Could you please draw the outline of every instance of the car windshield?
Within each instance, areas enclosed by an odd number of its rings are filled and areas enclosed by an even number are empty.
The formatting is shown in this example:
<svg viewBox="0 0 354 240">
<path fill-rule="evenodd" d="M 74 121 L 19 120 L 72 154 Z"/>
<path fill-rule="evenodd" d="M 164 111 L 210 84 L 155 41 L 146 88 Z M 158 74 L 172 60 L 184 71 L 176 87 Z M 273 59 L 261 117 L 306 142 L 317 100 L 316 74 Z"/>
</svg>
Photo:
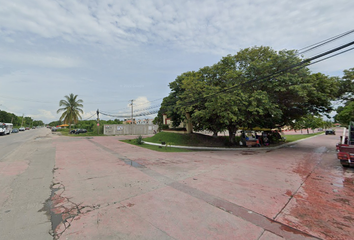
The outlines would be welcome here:
<svg viewBox="0 0 354 240">
<path fill-rule="evenodd" d="M 0 129 L 1 128 L 3 129 L 7 127 L 4 125 L 0 125 Z"/>
</svg>

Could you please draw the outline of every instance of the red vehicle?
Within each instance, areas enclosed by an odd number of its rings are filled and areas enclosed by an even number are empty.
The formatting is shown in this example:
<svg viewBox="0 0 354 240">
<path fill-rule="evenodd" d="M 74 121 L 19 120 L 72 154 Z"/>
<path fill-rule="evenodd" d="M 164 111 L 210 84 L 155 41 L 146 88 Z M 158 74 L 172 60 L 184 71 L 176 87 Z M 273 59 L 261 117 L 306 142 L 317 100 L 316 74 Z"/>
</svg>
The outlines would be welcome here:
<svg viewBox="0 0 354 240">
<path fill-rule="evenodd" d="M 336 146 L 337 152 L 337 157 L 340 161 L 343 167 L 354 167 L 354 122 L 350 122 L 347 132 L 344 128 L 343 135 L 341 138 L 341 142 Z"/>
</svg>

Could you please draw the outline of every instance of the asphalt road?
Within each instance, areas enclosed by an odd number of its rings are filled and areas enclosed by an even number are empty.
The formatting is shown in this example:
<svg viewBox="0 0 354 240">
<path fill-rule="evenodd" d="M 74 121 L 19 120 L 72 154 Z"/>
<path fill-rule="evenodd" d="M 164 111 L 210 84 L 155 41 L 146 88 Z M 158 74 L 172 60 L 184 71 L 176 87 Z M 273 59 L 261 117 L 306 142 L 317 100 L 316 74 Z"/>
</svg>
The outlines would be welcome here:
<svg viewBox="0 0 354 240">
<path fill-rule="evenodd" d="M 41 211 L 43 208 L 45 200 L 49 198 L 51 193 L 50 187 L 52 183 L 53 173 L 52 173 L 55 161 L 55 148 L 51 145 L 52 134 L 50 130 L 45 128 L 40 128 L 3 136 L 0 136 L 0 147 L 1 151 L 0 162 L 0 239 L 54 239 L 49 233 L 51 229 L 51 222 L 48 218 L 45 211 Z"/>
<path fill-rule="evenodd" d="M 0 148 L 2 152 L 0 159 L 0 239 L 121 239 L 255 239 L 260 240 L 279 239 L 351 239 L 354 234 L 354 170 L 342 168 L 335 155 L 335 145 L 339 140 L 340 130 L 337 135 L 321 135 L 275 150 L 268 149 L 217 152 L 213 151 L 174 153 L 156 152 L 118 141 L 127 138 L 134 139 L 134 136 L 105 137 L 62 137 L 43 128 L 0 137 Z"/>
<path fill-rule="evenodd" d="M 353 222 L 354 218 L 354 169 L 344 169 L 336 158 L 335 145 L 339 139 L 340 132 L 336 135 L 321 135 L 275 150 L 265 148 L 254 151 L 212 151 L 177 153 L 162 153 L 149 150 L 118 141 L 128 137 L 60 138 L 56 141 L 56 163 L 54 173 L 56 191 L 52 197 L 52 212 L 62 220 L 55 224 L 56 236 L 60 239 L 214 239 L 253 239 L 257 240 L 304 239 L 351 239 L 354 234 Z"/>
</svg>

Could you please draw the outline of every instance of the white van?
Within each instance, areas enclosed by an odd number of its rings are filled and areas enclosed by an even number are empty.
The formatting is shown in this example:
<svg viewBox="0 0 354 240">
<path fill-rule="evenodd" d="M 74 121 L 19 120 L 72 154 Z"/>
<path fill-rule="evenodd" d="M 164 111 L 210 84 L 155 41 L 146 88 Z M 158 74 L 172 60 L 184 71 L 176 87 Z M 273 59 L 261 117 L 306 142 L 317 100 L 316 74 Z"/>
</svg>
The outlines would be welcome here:
<svg viewBox="0 0 354 240">
<path fill-rule="evenodd" d="M 13 124 L 11 123 L 0 123 L 0 135 L 10 134 L 12 130 L 13 126 Z"/>
</svg>

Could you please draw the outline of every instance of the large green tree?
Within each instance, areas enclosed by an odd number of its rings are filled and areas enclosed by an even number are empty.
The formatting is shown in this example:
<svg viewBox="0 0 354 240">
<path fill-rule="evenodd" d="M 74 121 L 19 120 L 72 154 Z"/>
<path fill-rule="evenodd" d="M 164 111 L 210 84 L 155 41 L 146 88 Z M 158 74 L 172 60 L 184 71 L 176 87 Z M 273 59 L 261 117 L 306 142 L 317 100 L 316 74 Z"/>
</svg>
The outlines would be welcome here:
<svg viewBox="0 0 354 240">
<path fill-rule="evenodd" d="M 57 109 L 57 113 L 61 113 L 62 111 L 62 114 L 59 120 L 62 121 L 63 119 L 64 123 L 69 124 L 69 128 L 71 131 L 71 124 L 76 123 L 81 119 L 81 114 L 83 114 L 83 109 L 82 111 L 83 105 L 83 100 L 79 99 L 77 99 L 78 95 L 74 95 L 72 92 L 69 96 L 66 95 L 64 100 L 60 100 L 59 105 L 61 108 Z"/>
<path fill-rule="evenodd" d="M 344 70 L 343 73 L 344 73 L 342 78 L 340 82 L 340 95 L 339 99 L 341 100 L 344 105 L 345 106 L 339 106 L 337 109 L 337 114 L 334 119 L 344 125 L 348 125 L 350 121 L 354 121 L 354 68 L 350 68 L 349 70 Z"/>
<path fill-rule="evenodd" d="M 190 75 L 194 73 L 190 72 L 186 72 L 176 78 L 176 80 L 170 83 L 169 86 L 171 90 L 170 94 L 166 97 L 163 100 L 160 108 L 158 112 L 157 116 L 154 120 L 154 124 L 160 125 L 159 126 L 159 128 L 162 129 L 162 125 L 164 124 L 163 119 L 163 114 L 165 114 L 171 119 L 173 127 L 175 127 L 179 126 L 181 122 L 185 119 L 185 115 L 180 112 L 177 107 L 177 102 L 179 98 L 183 91 L 181 88 L 182 81 L 186 78 L 190 77 Z"/>
<path fill-rule="evenodd" d="M 337 108 L 337 114 L 334 118 L 335 120 L 345 126 L 349 124 L 350 121 L 354 121 L 354 101 L 349 101 L 347 102 L 346 102 L 345 106 L 341 106 Z"/>
<path fill-rule="evenodd" d="M 321 117 L 312 115 L 313 114 L 308 114 L 304 116 L 296 121 L 292 126 L 293 129 L 295 130 L 299 130 L 306 129 L 308 134 L 309 134 L 309 129 L 310 129 L 314 132 L 315 129 L 317 128 L 321 128 L 326 127 L 327 124 L 326 123 Z"/>
<path fill-rule="evenodd" d="M 33 126 L 44 126 L 44 124 L 42 120 L 34 120 L 33 122 Z"/>
<path fill-rule="evenodd" d="M 301 65 L 302 60 L 295 51 L 276 51 L 268 47 L 254 47 L 241 50 L 235 56 L 229 55 L 223 58 L 216 64 L 210 67 L 201 68 L 198 72 L 187 72 L 177 77 L 176 81 L 170 84 L 171 90 L 175 95 L 176 104 L 174 109 L 182 116 L 187 113 L 191 114 L 192 121 L 198 130 L 203 129 L 215 132 L 224 129 L 228 129 L 230 142 L 234 143 L 234 137 L 237 130 L 243 128 L 263 127 L 274 128 L 290 124 L 308 114 L 319 114 L 331 111 L 331 101 L 337 96 L 338 79 L 328 77 L 322 74 L 311 74 L 307 67 Z"/>
<path fill-rule="evenodd" d="M 350 68 L 349 70 L 344 70 L 343 73 L 343 77 L 342 77 L 340 93 L 342 94 L 341 97 L 342 100 L 347 101 L 354 101 L 354 68 Z"/>
<path fill-rule="evenodd" d="M 19 117 L 12 113 L 9 113 L 5 111 L 0 111 L 0 121 L 3 122 L 9 123 L 13 123 L 14 126 L 21 126 L 22 123 L 23 125 L 24 126 L 32 126 L 33 119 L 30 117 Z"/>
</svg>

